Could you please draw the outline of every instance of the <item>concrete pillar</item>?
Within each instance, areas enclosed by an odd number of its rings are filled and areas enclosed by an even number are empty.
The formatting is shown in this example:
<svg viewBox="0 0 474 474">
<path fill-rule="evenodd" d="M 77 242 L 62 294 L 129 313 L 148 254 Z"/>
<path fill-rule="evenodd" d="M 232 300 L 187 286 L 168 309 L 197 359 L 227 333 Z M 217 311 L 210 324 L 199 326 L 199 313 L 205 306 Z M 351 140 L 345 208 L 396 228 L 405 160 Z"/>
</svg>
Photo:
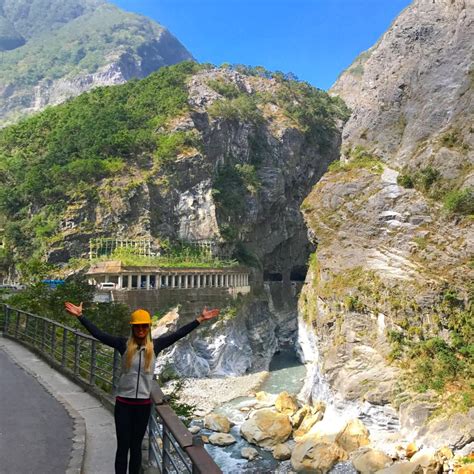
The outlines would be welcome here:
<svg viewBox="0 0 474 474">
<path fill-rule="evenodd" d="M 197 277 L 197 288 L 200 288 L 201 286 L 201 274 L 198 274 Z"/>
<path fill-rule="evenodd" d="M 149 290 L 150 288 L 150 274 L 147 274 L 146 277 L 146 289 Z"/>
<path fill-rule="evenodd" d="M 188 282 L 189 276 L 190 275 L 186 274 L 184 276 L 184 288 L 186 288 L 187 290 L 188 286 Z"/>
<path fill-rule="evenodd" d="M 121 289 L 122 287 L 122 275 L 119 275 L 118 278 L 117 289 Z"/>
<path fill-rule="evenodd" d="M 109 282 L 109 275 L 106 274 L 105 277 L 104 282 Z"/>
<path fill-rule="evenodd" d="M 132 287 L 132 275 L 130 274 L 128 274 L 128 289 L 130 290 Z"/>
<path fill-rule="evenodd" d="M 171 279 L 170 284 L 171 288 L 174 288 L 175 286 L 175 277 L 174 275 L 170 275 L 170 281 Z"/>
<path fill-rule="evenodd" d="M 170 282 L 169 281 L 169 276 L 167 273 L 165 276 L 165 283 L 166 287 L 169 287 Z"/>
<path fill-rule="evenodd" d="M 194 274 L 191 274 L 190 277 L 190 288 L 194 288 L 194 276 L 195 278 Z"/>
</svg>

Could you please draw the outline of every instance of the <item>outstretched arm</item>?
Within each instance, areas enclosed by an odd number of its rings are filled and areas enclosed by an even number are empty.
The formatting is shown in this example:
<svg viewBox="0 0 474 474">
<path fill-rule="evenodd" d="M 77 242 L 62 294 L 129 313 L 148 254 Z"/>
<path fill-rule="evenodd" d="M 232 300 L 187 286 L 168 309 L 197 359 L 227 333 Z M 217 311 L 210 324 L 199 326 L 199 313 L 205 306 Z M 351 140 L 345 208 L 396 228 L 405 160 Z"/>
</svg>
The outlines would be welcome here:
<svg viewBox="0 0 474 474">
<path fill-rule="evenodd" d="M 82 303 L 77 306 L 69 302 L 65 302 L 65 307 L 66 311 L 77 318 L 83 326 L 87 329 L 90 334 L 101 342 L 105 344 L 118 350 L 122 355 L 125 351 L 126 347 L 126 339 L 122 337 L 116 337 L 102 331 L 98 328 L 91 322 L 84 317 L 82 311 Z"/>
<path fill-rule="evenodd" d="M 193 321 L 183 326 L 173 333 L 162 336 L 154 340 L 154 351 L 156 355 L 162 350 L 168 347 L 180 339 L 184 337 L 197 327 L 203 322 L 207 320 L 213 319 L 219 315 L 220 311 L 219 309 L 214 309 L 208 310 L 206 306 L 201 314 Z"/>
</svg>

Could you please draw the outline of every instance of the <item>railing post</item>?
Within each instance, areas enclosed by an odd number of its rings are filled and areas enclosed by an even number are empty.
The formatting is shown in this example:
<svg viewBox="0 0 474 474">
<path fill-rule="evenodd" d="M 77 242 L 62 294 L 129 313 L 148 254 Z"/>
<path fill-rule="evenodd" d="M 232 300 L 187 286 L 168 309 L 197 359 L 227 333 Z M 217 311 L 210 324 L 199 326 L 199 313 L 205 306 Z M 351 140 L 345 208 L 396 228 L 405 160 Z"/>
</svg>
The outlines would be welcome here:
<svg viewBox="0 0 474 474">
<path fill-rule="evenodd" d="M 44 352 L 46 335 L 46 330 L 47 324 L 45 320 L 43 318 L 43 323 L 41 339 L 41 351 Z"/>
<path fill-rule="evenodd" d="M 74 348 L 75 346 L 74 353 L 74 375 L 77 376 L 79 371 L 79 336 L 76 332 L 75 334 L 75 341 Z"/>
<path fill-rule="evenodd" d="M 63 330 L 62 347 L 61 367 L 62 365 L 63 369 L 66 365 L 67 344 L 67 337 L 68 331 L 64 326 Z"/>
<path fill-rule="evenodd" d="M 16 312 L 16 318 L 17 316 L 15 327 L 15 338 L 18 339 L 19 325 L 20 317 L 20 313 L 18 309 Z"/>
<path fill-rule="evenodd" d="M 96 360 L 96 354 L 97 350 L 96 345 L 96 341 L 92 339 L 91 344 L 91 350 L 90 371 L 90 379 L 89 381 L 92 386 L 95 382 L 95 378 Z"/>
<path fill-rule="evenodd" d="M 162 440 L 163 444 L 162 451 L 162 464 L 161 473 L 164 474 L 168 474 L 167 464 L 167 460 L 170 447 L 170 443 L 166 425 L 164 421 L 163 420 L 162 427 Z"/>
<path fill-rule="evenodd" d="M 53 323 L 51 326 L 52 333 L 51 336 L 51 354 L 53 359 L 55 358 L 55 354 L 56 338 L 56 327 Z"/>
</svg>

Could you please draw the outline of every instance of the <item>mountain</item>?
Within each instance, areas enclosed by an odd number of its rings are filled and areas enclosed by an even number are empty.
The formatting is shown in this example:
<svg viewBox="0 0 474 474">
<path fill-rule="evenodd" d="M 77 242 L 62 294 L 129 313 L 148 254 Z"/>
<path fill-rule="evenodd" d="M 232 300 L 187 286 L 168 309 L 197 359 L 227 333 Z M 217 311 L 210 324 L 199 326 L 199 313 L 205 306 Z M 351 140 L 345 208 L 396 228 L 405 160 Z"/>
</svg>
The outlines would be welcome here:
<svg viewBox="0 0 474 474">
<path fill-rule="evenodd" d="M 55 105 L 94 87 L 123 83 L 133 78 L 142 78 L 161 67 L 192 59 L 191 54 L 164 28 L 150 19 L 125 12 L 103 0 L 0 0 L 0 53 L 2 64 L 0 72 L 0 125 L 11 123 L 26 115 L 39 111 L 49 105 Z"/>
<path fill-rule="evenodd" d="M 462 0 L 415 0 L 394 22 L 390 28 L 373 47 L 361 55 L 339 78 L 330 92 L 344 99 L 353 112 L 344 127 L 340 161 L 333 164 L 306 199 L 302 207 L 310 233 L 318 247 L 312 258 L 307 280 L 300 299 L 302 331 L 314 338 L 313 344 L 319 351 L 322 370 L 334 390 L 346 399 L 368 401 L 376 405 L 395 408 L 403 434 L 431 446 L 449 445 L 459 448 L 472 441 L 472 427 L 474 392 L 471 384 L 474 364 L 474 270 L 473 266 L 474 242 L 473 216 L 474 212 L 473 95 L 472 47 L 474 30 L 472 5 Z M 316 397 L 319 378 L 306 386 Z M 307 347 L 307 360 L 315 360 L 314 349 Z"/>
</svg>

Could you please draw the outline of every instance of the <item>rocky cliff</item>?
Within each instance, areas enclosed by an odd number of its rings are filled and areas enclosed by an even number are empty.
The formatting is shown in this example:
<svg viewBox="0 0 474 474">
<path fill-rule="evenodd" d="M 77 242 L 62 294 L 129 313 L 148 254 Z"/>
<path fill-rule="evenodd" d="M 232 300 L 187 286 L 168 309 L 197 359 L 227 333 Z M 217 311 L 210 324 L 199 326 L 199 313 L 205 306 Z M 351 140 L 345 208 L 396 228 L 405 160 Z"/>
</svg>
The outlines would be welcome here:
<svg viewBox="0 0 474 474">
<path fill-rule="evenodd" d="M 160 70 L 140 82 L 93 91 L 59 107 L 53 108 L 0 133 L 0 147 L 6 169 L 1 178 L 9 191 L 1 196 L 2 206 L 9 220 L 5 230 L 8 248 L 20 259 L 27 260 L 39 253 L 46 254 L 50 263 L 65 265 L 72 259 L 87 258 L 90 237 L 150 238 L 156 251 L 166 242 L 187 241 L 213 241 L 225 252 L 251 268 L 253 293 L 251 299 L 236 303 L 226 324 L 213 332 L 213 349 L 204 350 L 202 341 L 184 352 L 201 363 L 190 365 L 192 375 L 233 374 L 266 367 L 278 344 L 294 340 L 296 331 L 296 297 L 305 277 L 308 256 L 313 248 L 299 208 L 304 198 L 339 154 L 341 125 L 348 113 L 341 102 L 307 85 L 258 69 L 220 69 L 187 63 Z M 29 143 L 27 152 L 21 145 L 27 138 Z"/>
<path fill-rule="evenodd" d="M 123 83 L 133 78 L 142 78 L 161 67 L 192 59 L 191 54 L 163 27 L 149 19 L 125 12 L 102 0 L 35 1 L 1 0 L 0 5 L 0 50 L 2 57 L 2 67 L 0 71 L 0 126 L 14 122 L 19 118 L 41 110 L 50 105 L 56 105 L 95 87 Z"/>
<path fill-rule="evenodd" d="M 333 389 L 346 399 L 365 400 L 377 405 L 391 405 L 398 409 L 404 434 L 434 445 L 448 444 L 460 448 L 474 440 L 473 425 L 472 359 L 473 323 L 473 266 L 474 235 L 471 217 L 474 211 L 472 132 L 472 69 L 473 13 L 472 3 L 461 0 L 415 0 L 396 20 L 375 46 L 359 57 L 334 85 L 332 92 L 341 96 L 352 109 L 352 115 L 344 127 L 341 158 L 312 190 L 302 207 L 313 240 L 317 246 L 300 300 L 300 315 L 303 333 L 315 331 L 318 337 L 319 366 Z M 317 394 L 319 371 L 314 370 L 313 392 Z"/>
</svg>

